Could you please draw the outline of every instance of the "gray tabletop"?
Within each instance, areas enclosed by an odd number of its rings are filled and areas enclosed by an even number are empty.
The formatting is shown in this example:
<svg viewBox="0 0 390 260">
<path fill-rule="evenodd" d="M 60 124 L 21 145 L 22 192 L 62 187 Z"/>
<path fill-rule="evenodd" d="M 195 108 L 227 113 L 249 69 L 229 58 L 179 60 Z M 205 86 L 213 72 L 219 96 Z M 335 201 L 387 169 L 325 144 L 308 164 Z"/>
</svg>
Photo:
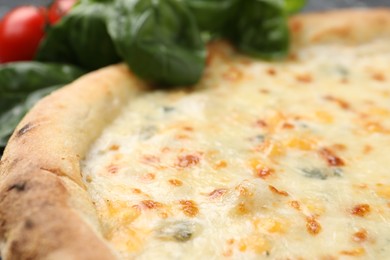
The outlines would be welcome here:
<svg viewBox="0 0 390 260">
<path fill-rule="evenodd" d="M 322 10 L 331 9 L 337 7 L 349 7 L 356 6 L 354 7 L 365 6 L 390 6 L 390 0 L 308 0 L 308 3 L 304 11 L 311 10 Z M 42 5 L 46 5 L 52 1 L 50 0 L 0 0 L 0 17 L 2 17 L 6 11 L 13 7 L 24 4 Z"/>
<path fill-rule="evenodd" d="M 344 7 L 355 7 L 376 6 L 389 6 L 390 8 L 390 0 L 308 0 L 308 3 L 305 9 L 306 10 L 322 10 L 331 9 L 337 7 L 341 8 Z"/>
</svg>

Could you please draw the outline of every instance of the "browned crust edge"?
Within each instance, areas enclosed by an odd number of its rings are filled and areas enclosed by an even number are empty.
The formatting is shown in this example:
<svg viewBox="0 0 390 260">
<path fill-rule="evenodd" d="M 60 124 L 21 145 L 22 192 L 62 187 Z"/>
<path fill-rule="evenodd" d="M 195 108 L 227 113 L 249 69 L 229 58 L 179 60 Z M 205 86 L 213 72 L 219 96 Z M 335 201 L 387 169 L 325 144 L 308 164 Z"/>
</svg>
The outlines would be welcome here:
<svg viewBox="0 0 390 260">
<path fill-rule="evenodd" d="M 89 74 L 44 99 L 33 108 L 17 127 L 4 153 L 0 166 L 0 246 L 1 254 L 4 259 L 113 259 L 117 257 L 104 241 L 99 232 L 99 225 L 96 213 L 82 180 L 80 166 L 80 161 L 86 154 L 91 143 L 99 136 L 105 125 L 117 115 L 126 102 L 144 86 L 132 76 L 124 65 L 114 65 Z M 289 20 L 293 38 L 293 50 L 319 44 L 359 44 L 379 38 L 390 37 L 390 9 L 363 9 L 341 10 L 299 15 Z"/>
<path fill-rule="evenodd" d="M 82 181 L 80 162 L 94 139 L 98 137 L 103 129 L 119 112 L 130 97 L 136 94 L 139 84 L 124 65 L 115 65 L 86 75 L 68 86 L 43 99 L 31 110 L 17 127 L 6 148 L 0 166 L 0 231 L 1 251 L 3 259 L 112 259 L 116 257 L 100 236 L 98 219 L 94 208 Z"/>
</svg>

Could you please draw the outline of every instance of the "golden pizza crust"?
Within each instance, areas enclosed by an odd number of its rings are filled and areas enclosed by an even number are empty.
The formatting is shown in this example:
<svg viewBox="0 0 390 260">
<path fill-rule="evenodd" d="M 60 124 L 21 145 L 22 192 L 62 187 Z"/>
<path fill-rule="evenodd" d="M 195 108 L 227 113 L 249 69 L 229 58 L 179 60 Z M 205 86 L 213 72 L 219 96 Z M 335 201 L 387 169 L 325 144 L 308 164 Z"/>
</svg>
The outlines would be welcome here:
<svg viewBox="0 0 390 260">
<path fill-rule="evenodd" d="M 115 254 L 104 241 L 100 232 L 98 217 L 83 183 L 80 162 L 84 157 L 93 141 L 98 137 L 106 125 L 114 119 L 124 105 L 145 86 L 140 82 L 122 65 L 115 65 L 97 71 L 83 77 L 66 87 L 45 98 L 34 107 L 17 127 L 4 153 L 0 167 L 0 246 L 1 254 L 4 259 L 111 259 L 116 258 Z M 292 18 L 290 24 L 293 37 L 293 51 L 308 46 L 319 44 L 359 44 L 379 38 L 390 38 L 390 9 L 360 9 L 358 10 L 346 10 L 300 15 Z"/>
<path fill-rule="evenodd" d="M 40 102 L 22 121 L 11 138 L 1 162 L 0 205 L 0 238 L 3 243 L 1 250 L 4 259 L 41 259 L 45 258 L 62 259 L 113 259 L 112 253 L 99 236 L 99 224 L 93 207 L 83 184 L 80 169 L 80 160 L 85 154 L 92 141 L 98 136 L 106 124 L 112 120 L 127 100 L 136 92 L 136 88 L 128 88 L 138 84 L 122 64 L 92 73 L 78 80 L 74 83 L 54 93 Z"/>
</svg>

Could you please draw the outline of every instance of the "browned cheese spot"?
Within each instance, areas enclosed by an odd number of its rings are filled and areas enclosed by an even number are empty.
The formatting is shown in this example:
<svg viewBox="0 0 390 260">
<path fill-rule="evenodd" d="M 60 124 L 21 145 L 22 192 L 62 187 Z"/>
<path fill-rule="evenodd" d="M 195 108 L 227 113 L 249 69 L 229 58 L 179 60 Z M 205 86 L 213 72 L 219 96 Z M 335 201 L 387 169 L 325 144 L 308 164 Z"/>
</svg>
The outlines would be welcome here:
<svg viewBox="0 0 390 260">
<path fill-rule="evenodd" d="M 117 165 L 110 165 L 107 167 L 107 171 L 111 174 L 116 174 L 119 170 L 119 166 Z"/>
<path fill-rule="evenodd" d="M 296 34 L 300 32 L 302 30 L 303 26 L 301 22 L 299 21 L 294 20 L 290 25 L 291 30 Z"/>
<path fill-rule="evenodd" d="M 210 193 L 209 192 L 209 197 L 212 199 L 216 199 L 221 197 L 225 194 L 227 193 L 228 189 L 222 188 L 220 189 L 216 189 Z"/>
<path fill-rule="evenodd" d="M 374 80 L 382 82 L 386 80 L 386 78 L 384 74 L 380 72 L 375 72 L 377 73 L 372 74 L 372 79 L 374 79 Z"/>
<path fill-rule="evenodd" d="M 288 54 L 287 60 L 290 61 L 294 62 L 299 60 L 297 53 L 291 52 Z"/>
<path fill-rule="evenodd" d="M 261 120 L 257 120 L 256 123 L 256 125 L 261 128 L 263 128 L 267 127 L 267 123 L 263 120 L 259 119 Z"/>
<path fill-rule="evenodd" d="M 251 197 L 253 194 L 249 189 L 244 186 L 240 184 L 241 185 L 236 186 L 235 189 L 237 191 L 238 191 L 240 196 L 243 197 Z"/>
<path fill-rule="evenodd" d="M 342 78 L 341 80 L 340 78 L 340 83 L 344 84 L 348 84 L 349 82 L 350 81 L 346 78 Z"/>
<path fill-rule="evenodd" d="M 342 144 L 335 144 L 331 146 L 333 147 L 331 148 L 333 148 L 338 151 L 345 151 L 347 149 L 346 145 Z"/>
<path fill-rule="evenodd" d="M 199 210 L 196 203 L 194 201 L 190 200 L 180 200 L 179 202 L 181 206 L 181 208 L 184 214 L 189 217 L 195 217 L 199 212 Z"/>
<path fill-rule="evenodd" d="M 309 83 L 313 81 L 313 79 L 311 75 L 309 74 L 299 74 L 295 76 L 296 80 L 302 83 Z"/>
<path fill-rule="evenodd" d="M 365 254 L 365 249 L 363 248 L 355 248 L 357 249 L 347 250 L 340 251 L 340 254 L 350 256 L 361 256 Z"/>
<path fill-rule="evenodd" d="M 364 154 L 368 154 L 372 152 L 373 148 L 371 145 L 365 145 L 363 148 L 363 152 Z"/>
<path fill-rule="evenodd" d="M 313 217 L 309 217 L 307 218 L 306 219 L 306 228 L 309 234 L 314 235 L 316 235 L 320 233 L 322 229 L 322 228 L 319 222 Z"/>
<path fill-rule="evenodd" d="M 160 162 L 160 158 L 154 155 L 144 155 L 141 160 L 141 161 L 146 164 L 150 164 L 159 163 Z"/>
<path fill-rule="evenodd" d="M 275 69 L 273 68 L 268 68 L 267 70 L 267 74 L 271 76 L 275 76 L 277 73 Z"/>
<path fill-rule="evenodd" d="M 199 156 L 193 155 L 186 155 L 184 156 L 179 156 L 178 159 L 177 166 L 184 168 L 194 166 L 198 164 L 199 164 L 200 160 Z"/>
<path fill-rule="evenodd" d="M 356 242 L 363 242 L 367 240 L 367 231 L 364 229 L 360 229 L 360 230 L 354 233 L 352 237 L 352 240 Z"/>
<path fill-rule="evenodd" d="M 114 151 L 120 150 L 118 149 L 120 148 L 119 145 L 113 144 L 115 145 L 111 145 L 109 148 L 109 150 Z"/>
<path fill-rule="evenodd" d="M 229 81 L 233 81 L 233 82 L 241 80 L 243 77 L 243 72 L 239 69 L 233 66 L 231 66 L 227 71 L 223 73 L 223 75 L 224 79 Z"/>
<path fill-rule="evenodd" d="M 160 215 L 158 216 L 164 219 L 168 218 L 169 217 L 168 213 L 164 212 L 161 212 L 157 215 Z"/>
<path fill-rule="evenodd" d="M 290 200 L 289 205 L 297 210 L 300 210 L 300 203 L 297 201 L 291 201 Z"/>
<path fill-rule="evenodd" d="M 230 245 L 234 244 L 235 240 L 234 238 L 230 238 L 232 239 L 229 239 L 225 242 L 229 245 Z"/>
<path fill-rule="evenodd" d="M 214 167 L 214 168 L 218 170 L 224 168 L 228 167 L 227 166 L 227 162 L 223 160 L 218 160 L 220 161 L 217 161 Z"/>
<path fill-rule="evenodd" d="M 266 167 L 261 167 L 257 169 L 256 170 L 256 177 L 259 177 L 264 179 L 264 178 L 268 177 L 275 172 L 274 171 L 274 170 L 270 168 Z"/>
<path fill-rule="evenodd" d="M 352 214 L 359 217 L 364 217 L 368 214 L 369 214 L 371 210 L 370 211 L 370 206 L 367 204 L 359 204 L 355 206 L 354 206 L 351 211 Z"/>
<path fill-rule="evenodd" d="M 175 138 L 179 140 L 189 139 L 190 137 L 188 135 L 182 134 L 179 134 L 175 135 Z"/>
<path fill-rule="evenodd" d="M 335 97 L 331 96 L 325 96 L 324 99 L 333 102 L 341 108 L 346 110 L 350 108 L 350 107 L 349 103 L 348 103 L 340 98 Z"/>
<path fill-rule="evenodd" d="M 284 122 L 282 126 L 283 129 L 293 129 L 296 127 L 292 124 L 287 122 Z"/>
<path fill-rule="evenodd" d="M 163 205 L 164 204 L 151 200 L 144 200 L 140 202 L 142 203 L 141 204 L 144 208 L 151 209 L 161 208 Z"/>
<path fill-rule="evenodd" d="M 176 186 L 182 186 L 183 183 L 181 183 L 183 182 L 177 179 L 170 179 L 169 182 L 171 185 Z"/>
<path fill-rule="evenodd" d="M 141 190 L 137 188 L 133 188 L 132 191 L 134 194 L 140 194 L 143 192 Z"/>
<path fill-rule="evenodd" d="M 236 209 L 238 214 L 243 215 L 244 215 L 250 212 L 250 211 L 247 206 L 245 202 L 240 202 L 237 206 L 237 208 Z"/>
<path fill-rule="evenodd" d="M 146 181 L 151 181 L 155 179 L 155 174 L 151 173 L 148 173 L 146 174 L 141 178 Z"/>
<path fill-rule="evenodd" d="M 269 188 L 272 192 L 282 196 L 289 196 L 289 194 L 285 191 L 281 191 L 274 187 L 275 186 L 270 185 L 268 186 Z"/>
<path fill-rule="evenodd" d="M 271 92 L 267 89 L 263 89 L 265 88 L 261 89 L 260 88 L 260 93 L 264 94 L 268 94 Z"/>
<path fill-rule="evenodd" d="M 329 166 L 344 166 L 345 164 L 343 160 L 339 157 L 331 150 L 328 148 L 323 148 L 319 150 L 319 154 L 320 154 L 322 158 L 324 158 Z"/>
</svg>

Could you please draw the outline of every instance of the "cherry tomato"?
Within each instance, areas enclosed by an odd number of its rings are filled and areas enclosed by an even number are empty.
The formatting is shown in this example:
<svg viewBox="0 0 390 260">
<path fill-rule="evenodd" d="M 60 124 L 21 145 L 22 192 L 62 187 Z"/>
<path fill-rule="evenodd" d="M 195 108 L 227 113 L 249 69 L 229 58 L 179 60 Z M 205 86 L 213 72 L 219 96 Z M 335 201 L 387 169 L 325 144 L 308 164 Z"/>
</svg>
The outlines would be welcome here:
<svg viewBox="0 0 390 260">
<path fill-rule="evenodd" d="M 33 59 L 38 46 L 43 36 L 46 23 L 46 9 L 42 7 L 30 6 L 19 6 L 7 13 L 0 21 L 0 63 L 14 61 L 29 60 Z"/>
<path fill-rule="evenodd" d="M 71 8 L 75 3 L 78 0 L 55 0 L 50 6 L 48 12 L 48 20 L 51 25 L 52 25 L 58 22 Z"/>
</svg>

